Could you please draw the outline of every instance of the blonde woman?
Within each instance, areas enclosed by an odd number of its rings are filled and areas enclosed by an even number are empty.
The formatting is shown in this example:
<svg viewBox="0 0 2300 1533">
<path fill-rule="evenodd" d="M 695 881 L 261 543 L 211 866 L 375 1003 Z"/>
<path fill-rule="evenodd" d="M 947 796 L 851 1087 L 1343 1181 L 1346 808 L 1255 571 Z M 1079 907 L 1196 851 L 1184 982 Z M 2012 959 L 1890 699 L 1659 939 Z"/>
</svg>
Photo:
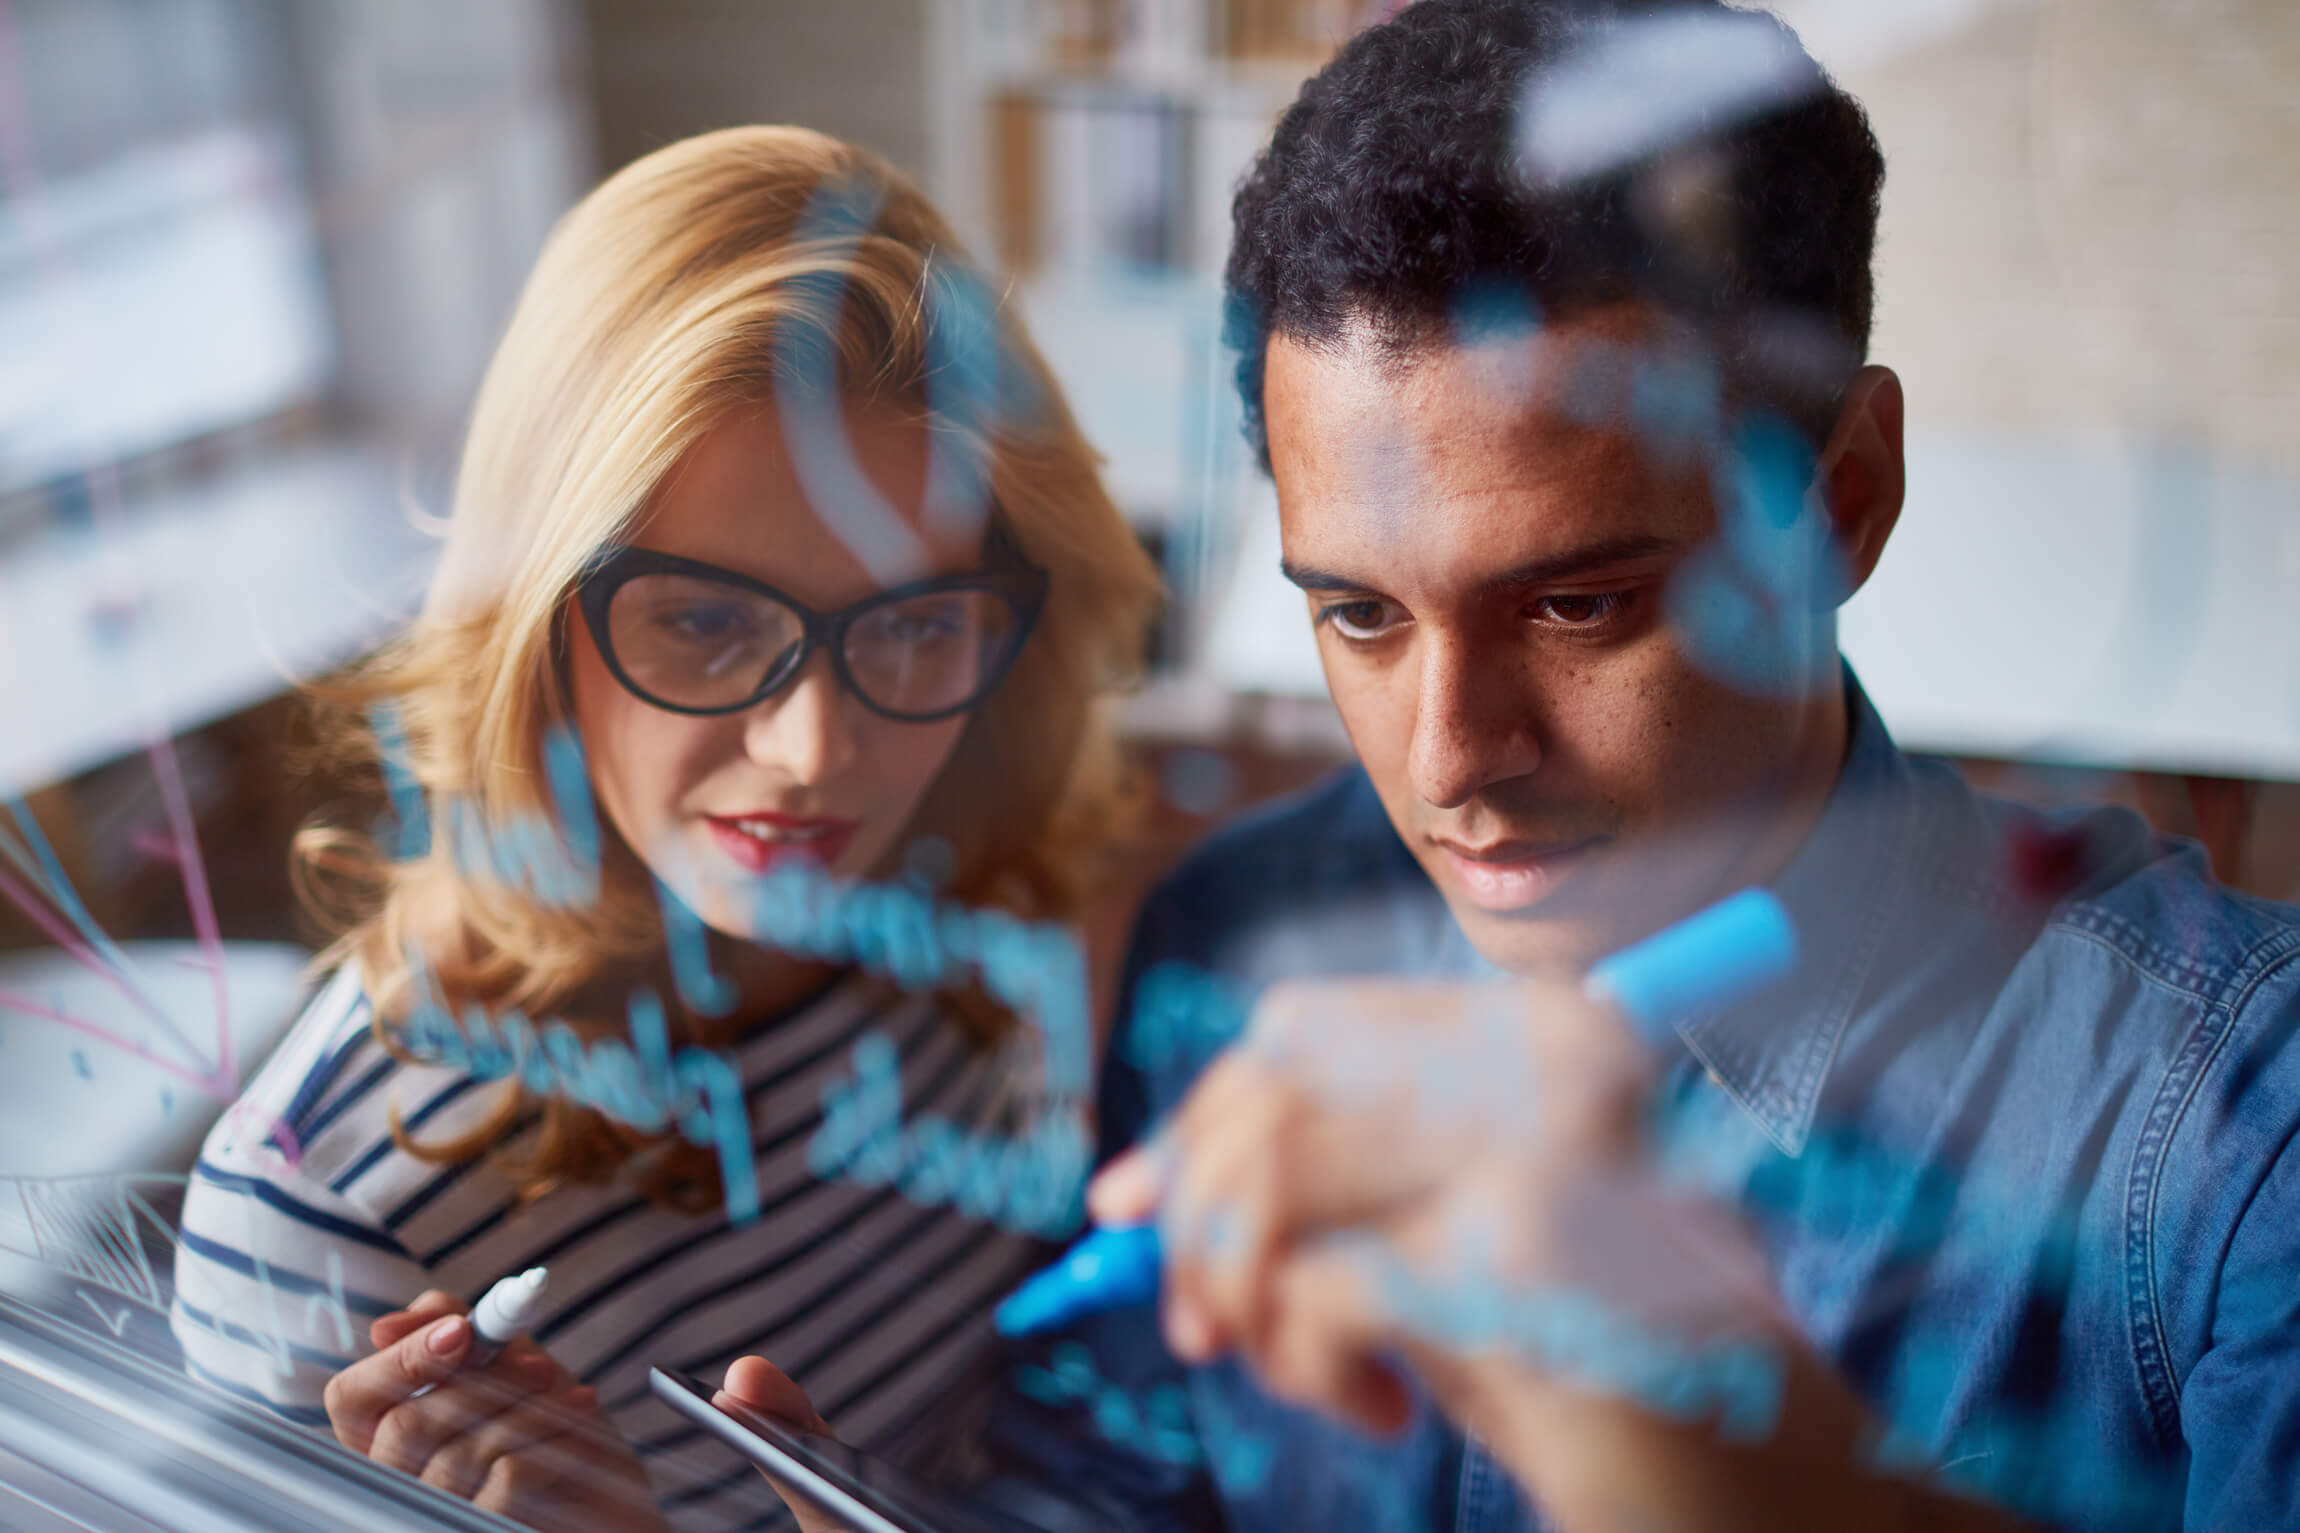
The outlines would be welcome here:
<svg viewBox="0 0 2300 1533">
<path fill-rule="evenodd" d="M 930 1140 L 955 1165 L 963 1146 L 1028 1144 L 1046 1044 L 1010 1002 L 1021 968 L 986 945 L 1066 918 L 1119 800 L 1096 698 L 1134 668 L 1157 585 L 1029 340 L 964 267 L 949 229 L 904 178 L 866 152 L 797 128 L 740 128 L 676 143 L 615 174 L 563 219 L 539 260 L 477 398 L 441 562 L 421 618 L 329 698 L 400 809 L 396 831 L 309 830 L 297 846 L 313 899 L 348 920 L 330 984 L 205 1146 L 184 1213 L 174 1326 L 197 1376 L 332 1433 L 352 1448 L 535 1527 L 769 1527 L 784 1515 L 752 1474 L 649 1397 L 645 1369 L 660 1362 L 712 1377 L 742 1352 L 771 1351 L 850 1440 L 899 1456 L 929 1452 L 991 1345 L 985 1311 L 1035 1257 L 1038 1228 L 888 1155 Z M 875 912 L 975 906 L 980 968 L 844 961 L 868 942 L 764 941 L 762 890 L 792 881 L 882 893 Z M 498 1279 L 541 1265 L 549 1283 L 520 1340 L 483 1365 L 464 1309 Z M 823 1154 L 828 1102 L 843 1143 Z"/>
</svg>

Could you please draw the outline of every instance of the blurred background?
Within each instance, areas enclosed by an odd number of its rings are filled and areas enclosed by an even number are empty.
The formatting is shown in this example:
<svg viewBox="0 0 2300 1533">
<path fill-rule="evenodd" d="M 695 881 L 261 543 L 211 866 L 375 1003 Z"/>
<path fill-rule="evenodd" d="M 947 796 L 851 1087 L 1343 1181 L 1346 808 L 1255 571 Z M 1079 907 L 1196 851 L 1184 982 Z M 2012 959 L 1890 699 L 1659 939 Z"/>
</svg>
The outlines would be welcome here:
<svg viewBox="0 0 2300 1533">
<path fill-rule="evenodd" d="M 332 789 L 305 772 L 292 682 L 357 655 L 414 608 L 475 381 L 550 223 L 603 174 L 675 138 L 740 122 L 796 121 L 870 145 L 919 177 L 1022 307 L 1107 463 L 1110 485 L 1173 584 L 1154 682 L 1126 702 L 1125 731 L 1158 798 L 1153 834 L 1093 929 L 1099 953 L 1116 946 L 1135 890 L 1212 822 L 1343 757 L 1297 596 L 1278 578 L 1273 497 L 1244 451 L 1217 321 L 1230 191 L 1301 80 L 1384 4 L 1331 0 L 0 0 L 0 792 L 11 810 L 0 873 L 0 1066 L 11 1086 L 0 1172 L 180 1168 L 205 1121 L 133 1046 L 69 1027 L 108 943 L 167 984 L 225 987 L 239 1002 L 209 1057 L 236 1075 L 285 1024 L 309 942 L 286 882 L 288 835 Z M 1889 162 L 1874 357 L 1902 371 L 1910 396 L 1910 501 L 1882 574 L 1846 611 L 1845 644 L 1904 746 L 1949 756 L 1998 789 L 2049 802 L 2117 799 L 2206 844 L 2223 879 L 2274 897 L 2300 895 L 2300 319 L 2300 12 L 2284 0 L 1785 0 L 1779 9 L 1872 115 Z M 73 1082 L 128 1081 L 156 1107 L 100 1130 L 75 1105 Z"/>
</svg>

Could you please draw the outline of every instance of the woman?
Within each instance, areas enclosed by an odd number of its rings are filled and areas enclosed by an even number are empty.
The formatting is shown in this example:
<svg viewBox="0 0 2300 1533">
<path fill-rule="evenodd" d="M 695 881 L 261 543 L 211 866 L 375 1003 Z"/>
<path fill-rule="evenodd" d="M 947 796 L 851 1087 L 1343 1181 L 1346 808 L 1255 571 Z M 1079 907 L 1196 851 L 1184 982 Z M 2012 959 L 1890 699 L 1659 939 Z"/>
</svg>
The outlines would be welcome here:
<svg viewBox="0 0 2300 1533">
<path fill-rule="evenodd" d="M 478 395 L 432 596 L 411 630 L 331 694 L 400 807 L 396 857 L 344 829 L 309 829 L 297 846 L 312 897 L 351 921 L 327 957 L 340 971 L 208 1142 L 185 1204 L 174 1324 L 195 1373 L 536 1527 L 746 1527 L 781 1517 L 743 1468 L 649 1397 L 645 1370 L 659 1362 L 711 1377 L 742 1351 L 771 1348 L 852 1440 L 912 1458 L 936 1447 L 953 1393 L 988 1356 L 987 1307 L 1038 1254 L 1030 1236 L 879 1166 L 895 1113 L 937 1123 L 946 1141 L 1017 1133 L 1032 1116 L 1039 1039 L 990 986 L 950 971 L 905 992 L 901 964 L 840 963 L 840 944 L 762 942 L 762 893 L 794 876 L 890 882 L 1041 923 L 1066 918 L 1119 799 L 1095 695 L 1131 674 L 1157 590 L 1153 571 L 1098 483 L 1092 456 L 1025 335 L 965 271 L 948 228 L 903 177 L 870 154 L 798 128 L 739 128 L 676 143 L 618 172 L 563 219 L 541 256 Z M 540 1264 L 550 1279 L 527 1336 L 482 1367 L 462 1308 L 497 1280 Z M 900 1084 L 872 1131 L 810 1168 L 826 1102 L 853 1099 L 858 1066 Z"/>
</svg>

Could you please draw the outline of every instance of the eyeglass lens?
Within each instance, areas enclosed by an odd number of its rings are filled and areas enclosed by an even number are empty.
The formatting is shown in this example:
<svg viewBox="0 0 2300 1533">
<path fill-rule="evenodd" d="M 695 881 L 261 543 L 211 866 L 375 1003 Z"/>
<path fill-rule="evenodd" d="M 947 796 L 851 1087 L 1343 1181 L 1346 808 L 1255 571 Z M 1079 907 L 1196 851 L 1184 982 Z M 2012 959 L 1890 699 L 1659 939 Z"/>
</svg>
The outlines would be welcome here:
<svg viewBox="0 0 2300 1533">
<path fill-rule="evenodd" d="M 623 671 L 640 691 L 678 708 L 711 709 L 739 706 L 790 668 L 803 641 L 804 625 L 797 611 L 760 593 L 688 575 L 649 572 L 622 583 L 609 606 L 610 642 Z M 894 714 L 930 714 L 972 701 L 1006 656 L 1018 625 L 1014 606 L 994 591 L 961 589 L 929 592 L 866 609 L 845 627 L 842 657 L 853 685 L 872 704 Z"/>
</svg>

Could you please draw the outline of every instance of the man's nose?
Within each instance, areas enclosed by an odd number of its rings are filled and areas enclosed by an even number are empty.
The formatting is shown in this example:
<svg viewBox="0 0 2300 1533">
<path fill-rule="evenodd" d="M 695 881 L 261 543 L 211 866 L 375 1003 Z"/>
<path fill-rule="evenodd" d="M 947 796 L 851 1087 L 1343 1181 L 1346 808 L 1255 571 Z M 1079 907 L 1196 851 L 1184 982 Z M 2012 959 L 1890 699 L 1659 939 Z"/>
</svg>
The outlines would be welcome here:
<svg viewBox="0 0 2300 1533">
<path fill-rule="evenodd" d="M 850 709 L 854 705 L 839 682 L 827 651 L 814 654 L 795 683 L 753 710 L 745 721 L 745 752 L 755 762 L 781 769 L 797 781 L 811 786 L 823 784 L 845 772 L 855 760 L 857 746 Z"/>
<path fill-rule="evenodd" d="M 1493 784 L 1531 773 L 1542 760 L 1530 701 L 1520 695 L 1510 665 L 1490 649 L 1441 633 L 1423 645 L 1408 765 L 1411 784 L 1422 800 L 1438 808 L 1457 808 Z"/>
</svg>

